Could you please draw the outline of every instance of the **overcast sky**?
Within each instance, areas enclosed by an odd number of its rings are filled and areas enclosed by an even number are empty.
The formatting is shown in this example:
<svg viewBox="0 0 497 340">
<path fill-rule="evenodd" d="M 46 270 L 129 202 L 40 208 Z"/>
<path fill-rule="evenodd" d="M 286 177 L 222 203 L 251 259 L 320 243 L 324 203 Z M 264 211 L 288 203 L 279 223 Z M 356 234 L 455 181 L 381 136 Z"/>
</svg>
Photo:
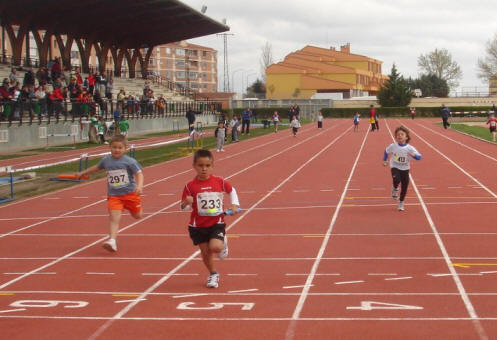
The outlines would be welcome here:
<svg viewBox="0 0 497 340">
<path fill-rule="evenodd" d="M 250 84 L 260 73 L 261 48 L 267 41 L 272 44 L 275 62 L 280 61 L 289 53 L 302 48 L 307 44 L 321 47 L 338 46 L 350 42 L 352 53 L 364 55 L 383 61 L 383 73 L 388 74 L 394 62 L 402 75 L 416 77 L 419 73 L 417 59 L 420 54 L 425 54 L 437 48 L 447 48 L 464 73 L 459 87 L 487 87 L 476 75 L 476 60 L 484 54 L 485 45 L 497 30 L 497 8 L 495 0 L 466 1 L 462 0 L 397 0 L 393 1 L 377 0 L 314 0 L 310 1 L 278 0 L 263 1 L 259 0 L 246 1 L 226 0 L 182 0 L 188 5 L 198 10 L 204 5 L 208 6 L 206 15 L 219 21 L 226 18 L 234 36 L 230 36 L 228 41 L 230 80 L 233 71 L 245 69 L 234 74 L 236 92 L 241 92 L 243 76 L 244 86 L 247 78 Z M 218 51 L 219 90 L 223 90 L 223 46 L 221 38 L 212 35 L 189 41 L 214 48 Z"/>
</svg>

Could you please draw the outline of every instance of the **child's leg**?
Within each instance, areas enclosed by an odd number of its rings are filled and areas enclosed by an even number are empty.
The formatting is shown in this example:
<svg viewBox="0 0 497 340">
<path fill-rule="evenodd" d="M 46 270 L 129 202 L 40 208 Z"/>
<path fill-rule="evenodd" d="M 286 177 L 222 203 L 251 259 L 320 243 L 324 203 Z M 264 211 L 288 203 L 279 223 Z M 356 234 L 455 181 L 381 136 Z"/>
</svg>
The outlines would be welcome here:
<svg viewBox="0 0 497 340">
<path fill-rule="evenodd" d="M 109 210 L 109 235 L 111 239 L 116 239 L 117 233 L 119 227 L 119 223 L 121 218 L 121 214 L 122 214 L 121 210 Z"/>
<path fill-rule="evenodd" d="M 497 132 L 495 131 L 492 132 L 492 136 L 494 143 L 496 140 L 496 134 Z"/>
<path fill-rule="evenodd" d="M 141 209 L 140 211 L 136 212 L 130 212 L 131 216 L 136 219 L 141 219 L 143 217 L 143 213 Z"/>
<path fill-rule="evenodd" d="M 409 183 L 409 170 L 403 170 L 405 171 L 400 171 L 401 183 L 401 191 L 399 199 L 400 202 L 403 202 L 407 193 L 407 191 Z"/>
<path fill-rule="evenodd" d="M 199 246 L 199 250 L 200 248 L 202 258 L 205 265 L 209 272 L 210 273 L 212 273 L 216 272 L 214 265 L 214 258 L 209 246 L 209 243 L 205 242 L 206 243 L 200 243 Z"/>
<path fill-rule="evenodd" d="M 400 170 L 396 168 L 391 168 L 391 172 L 393 181 L 393 187 L 397 189 L 401 180 Z"/>
<path fill-rule="evenodd" d="M 217 141 L 217 149 L 218 151 L 222 149 L 222 142 L 223 138 L 219 138 L 218 136 Z"/>
</svg>

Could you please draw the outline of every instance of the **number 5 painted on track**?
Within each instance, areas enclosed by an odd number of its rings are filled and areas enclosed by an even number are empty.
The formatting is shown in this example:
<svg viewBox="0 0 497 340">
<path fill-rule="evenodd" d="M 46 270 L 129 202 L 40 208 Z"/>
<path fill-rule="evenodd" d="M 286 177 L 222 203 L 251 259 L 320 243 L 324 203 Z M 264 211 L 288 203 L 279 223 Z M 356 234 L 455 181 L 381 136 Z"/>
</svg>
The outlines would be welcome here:
<svg viewBox="0 0 497 340">
<path fill-rule="evenodd" d="M 182 310 L 215 310 L 224 308 L 226 306 L 241 306 L 241 310 L 250 310 L 254 307 L 255 303 L 242 303 L 244 302 L 236 303 L 209 303 L 210 306 L 203 306 L 205 307 L 200 306 L 196 307 L 191 305 L 195 305 L 195 302 L 181 302 L 177 307 L 177 309 Z"/>
<path fill-rule="evenodd" d="M 360 310 L 364 310 L 368 311 L 375 310 L 420 310 L 424 308 L 420 306 L 406 305 L 389 303 L 372 301 L 361 301 L 361 306 L 347 306 L 346 309 L 351 310 L 355 309 Z"/>
<path fill-rule="evenodd" d="M 87 306 L 89 303 L 85 301 L 73 301 L 51 300 L 17 300 L 9 305 L 13 307 L 32 308 L 48 308 L 55 307 L 60 304 L 61 305 L 65 305 L 64 308 L 81 308 Z"/>
</svg>

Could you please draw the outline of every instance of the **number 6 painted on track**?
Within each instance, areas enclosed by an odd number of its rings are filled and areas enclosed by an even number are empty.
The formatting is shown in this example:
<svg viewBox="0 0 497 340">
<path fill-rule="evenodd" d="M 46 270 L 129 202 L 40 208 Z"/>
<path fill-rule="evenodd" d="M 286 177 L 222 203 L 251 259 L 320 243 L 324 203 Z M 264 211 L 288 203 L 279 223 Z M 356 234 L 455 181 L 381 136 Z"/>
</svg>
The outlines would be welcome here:
<svg viewBox="0 0 497 340">
<path fill-rule="evenodd" d="M 51 300 L 17 300 L 9 305 L 13 307 L 30 308 L 48 308 L 55 307 L 60 304 L 65 304 L 64 308 L 81 308 L 87 306 L 89 303 L 85 301 L 73 301 Z"/>
<path fill-rule="evenodd" d="M 177 309 L 182 310 L 216 310 L 224 308 L 226 306 L 241 306 L 241 310 L 250 310 L 254 307 L 255 303 L 241 303 L 243 302 L 237 303 L 209 303 L 210 306 L 202 307 L 203 306 L 196 307 L 192 307 L 192 305 L 195 305 L 195 302 L 181 302 L 177 307 Z"/>
</svg>

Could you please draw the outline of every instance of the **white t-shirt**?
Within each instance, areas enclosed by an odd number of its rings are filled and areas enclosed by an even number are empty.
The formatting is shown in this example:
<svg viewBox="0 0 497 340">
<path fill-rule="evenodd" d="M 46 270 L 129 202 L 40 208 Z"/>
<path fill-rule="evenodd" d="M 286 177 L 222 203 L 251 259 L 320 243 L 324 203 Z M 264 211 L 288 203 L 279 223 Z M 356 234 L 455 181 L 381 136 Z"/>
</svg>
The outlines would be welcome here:
<svg viewBox="0 0 497 340">
<path fill-rule="evenodd" d="M 290 126 L 293 128 L 299 128 L 301 127 L 300 122 L 296 119 L 295 119 L 291 121 Z"/>
<path fill-rule="evenodd" d="M 410 170 L 410 162 L 411 158 L 410 154 L 418 155 L 420 156 L 419 152 L 412 145 L 408 144 L 400 145 L 397 143 L 393 143 L 386 148 L 385 153 L 389 155 L 392 154 L 392 156 L 390 159 L 390 167 L 399 169 L 400 170 Z"/>
</svg>

